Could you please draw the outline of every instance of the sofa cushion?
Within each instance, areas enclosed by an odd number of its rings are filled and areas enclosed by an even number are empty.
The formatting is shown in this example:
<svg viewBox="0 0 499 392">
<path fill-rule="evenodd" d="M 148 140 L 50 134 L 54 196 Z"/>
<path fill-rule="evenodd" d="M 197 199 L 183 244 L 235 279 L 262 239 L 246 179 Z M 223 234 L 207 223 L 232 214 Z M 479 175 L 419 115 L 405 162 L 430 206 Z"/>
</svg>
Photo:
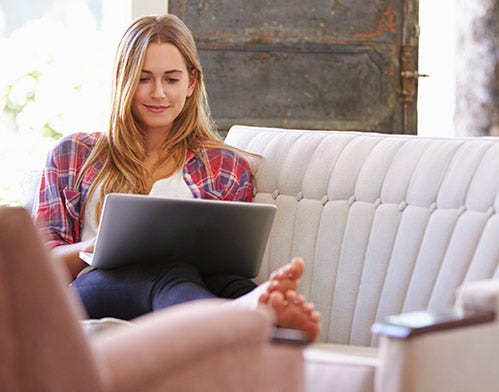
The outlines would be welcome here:
<svg viewBox="0 0 499 392">
<path fill-rule="evenodd" d="M 356 132 L 309 131 L 233 126 L 226 139 L 229 144 L 264 156 L 256 174 L 255 201 L 276 204 L 278 210 L 258 281 L 264 281 L 272 271 L 297 254 L 305 259 L 306 269 L 299 290 L 314 302 L 323 315 L 320 341 L 356 345 L 378 345 L 370 330 L 372 324 L 391 314 L 425 309 L 434 310 L 453 305 L 455 288 L 466 282 L 499 277 L 499 214 L 499 175 L 499 138 L 462 138 L 444 139 Z"/>
</svg>

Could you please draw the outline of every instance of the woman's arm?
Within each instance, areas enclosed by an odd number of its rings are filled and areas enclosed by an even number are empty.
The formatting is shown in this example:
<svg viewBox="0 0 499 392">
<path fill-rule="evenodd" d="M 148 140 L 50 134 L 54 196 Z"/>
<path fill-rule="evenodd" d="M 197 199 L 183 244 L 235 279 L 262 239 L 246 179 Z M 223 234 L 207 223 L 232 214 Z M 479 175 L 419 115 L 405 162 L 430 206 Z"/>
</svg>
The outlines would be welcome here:
<svg viewBox="0 0 499 392">
<path fill-rule="evenodd" d="M 35 220 L 45 241 L 47 247 L 52 255 L 57 256 L 67 268 L 73 278 L 87 265 L 79 257 L 79 251 L 92 251 L 94 241 L 81 242 L 81 219 L 80 215 L 82 196 L 88 189 L 89 184 L 84 184 L 81 188 L 77 186 L 76 182 L 80 168 L 90 153 L 98 138 L 99 134 L 78 133 L 64 137 L 49 153 L 40 186 L 38 198 L 38 208 L 36 213 Z"/>
<path fill-rule="evenodd" d="M 76 278 L 79 272 L 88 265 L 88 264 L 83 261 L 79 258 L 79 251 L 93 252 L 94 249 L 95 239 L 85 241 L 72 244 L 64 245 L 60 245 L 53 248 L 50 252 L 52 256 L 64 264 L 71 275 L 72 279 Z"/>
</svg>

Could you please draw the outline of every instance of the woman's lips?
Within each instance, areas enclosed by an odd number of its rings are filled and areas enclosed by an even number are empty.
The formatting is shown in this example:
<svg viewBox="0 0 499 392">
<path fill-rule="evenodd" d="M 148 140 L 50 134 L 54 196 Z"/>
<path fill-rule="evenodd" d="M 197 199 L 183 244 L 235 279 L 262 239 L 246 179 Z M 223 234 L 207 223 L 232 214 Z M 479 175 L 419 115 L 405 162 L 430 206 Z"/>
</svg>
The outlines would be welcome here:
<svg viewBox="0 0 499 392">
<path fill-rule="evenodd" d="M 157 105 L 143 105 L 147 108 L 146 109 L 154 113 L 161 113 L 167 110 L 168 107 L 167 106 Z"/>
</svg>

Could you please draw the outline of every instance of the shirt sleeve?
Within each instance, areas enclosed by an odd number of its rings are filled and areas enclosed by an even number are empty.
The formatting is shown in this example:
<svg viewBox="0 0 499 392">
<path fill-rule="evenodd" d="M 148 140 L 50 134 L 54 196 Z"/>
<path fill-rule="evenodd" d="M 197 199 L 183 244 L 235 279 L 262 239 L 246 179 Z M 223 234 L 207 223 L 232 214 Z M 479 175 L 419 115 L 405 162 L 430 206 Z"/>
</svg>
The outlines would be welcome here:
<svg viewBox="0 0 499 392">
<path fill-rule="evenodd" d="M 49 152 L 40 183 L 38 207 L 35 216 L 35 221 L 43 236 L 49 249 L 59 245 L 74 243 L 80 241 L 80 215 L 81 193 L 76 187 L 76 181 L 79 169 L 88 155 L 90 149 L 82 140 L 82 134 L 76 134 L 64 138 Z"/>
<path fill-rule="evenodd" d="M 246 159 L 231 150 L 221 149 L 208 149 L 204 151 L 204 159 L 202 160 L 197 156 L 193 159 L 189 161 L 187 166 L 190 177 L 195 185 L 196 190 L 201 198 L 230 201 L 241 201 L 248 202 L 252 201 L 253 181 L 253 177 L 250 166 Z"/>
<path fill-rule="evenodd" d="M 228 154 L 224 157 L 219 177 L 220 180 L 224 186 L 225 191 L 223 199 L 235 201 L 251 202 L 253 197 L 252 193 L 253 189 L 253 177 L 249 163 L 243 158 L 234 153 Z"/>
</svg>

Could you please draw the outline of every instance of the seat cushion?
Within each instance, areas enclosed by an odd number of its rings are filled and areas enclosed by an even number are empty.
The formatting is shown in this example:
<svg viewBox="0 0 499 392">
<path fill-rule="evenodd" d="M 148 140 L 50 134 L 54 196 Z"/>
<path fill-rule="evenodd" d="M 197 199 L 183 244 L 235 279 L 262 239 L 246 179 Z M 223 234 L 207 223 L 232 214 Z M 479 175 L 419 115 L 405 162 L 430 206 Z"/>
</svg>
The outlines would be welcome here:
<svg viewBox="0 0 499 392">
<path fill-rule="evenodd" d="M 356 346 L 329 344 L 315 344 L 304 350 L 305 368 L 305 383 L 307 391 L 340 391 L 344 392 L 359 391 L 365 392 L 374 390 L 374 384 L 375 372 L 378 366 L 378 350 L 371 347 Z"/>
</svg>

